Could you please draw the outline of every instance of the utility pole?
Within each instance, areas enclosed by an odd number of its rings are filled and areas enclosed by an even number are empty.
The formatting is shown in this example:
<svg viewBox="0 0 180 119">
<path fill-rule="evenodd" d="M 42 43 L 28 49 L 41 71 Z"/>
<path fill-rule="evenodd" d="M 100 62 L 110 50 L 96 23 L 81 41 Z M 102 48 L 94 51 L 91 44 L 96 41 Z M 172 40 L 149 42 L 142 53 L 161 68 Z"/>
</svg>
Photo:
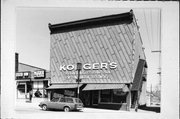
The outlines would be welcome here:
<svg viewBox="0 0 180 119">
<path fill-rule="evenodd" d="M 159 71 L 157 73 L 159 75 L 159 84 L 158 84 L 158 90 L 161 91 L 161 50 L 155 50 L 155 51 L 151 51 L 152 53 L 159 53 L 159 66 L 158 66 Z M 152 84 L 151 84 L 151 95 L 152 95 Z M 151 101 L 153 100 L 151 99 Z M 161 46 L 161 45 L 160 45 Z M 160 48 L 161 48 L 161 47 Z M 151 97 L 152 98 L 152 97 Z M 151 102 L 150 103 L 151 103 Z"/>
<path fill-rule="evenodd" d="M 159 87 L 158 85 L 160 91 L 161 89 L 161 50 L 156 50 L 154 51 L 150 51 L 153 53 L 159 53 L 159 66 L 158 67 L 159 71 L 157 73 L 159 76 Z M 160 46 L 160 48 L 161 48 L 161 47 Z"/>
<path fill-rule="evenodd" d="M 150 92 L 150 106 L 152 102 L 152 85 L 151 83 Z"/>
</svg>

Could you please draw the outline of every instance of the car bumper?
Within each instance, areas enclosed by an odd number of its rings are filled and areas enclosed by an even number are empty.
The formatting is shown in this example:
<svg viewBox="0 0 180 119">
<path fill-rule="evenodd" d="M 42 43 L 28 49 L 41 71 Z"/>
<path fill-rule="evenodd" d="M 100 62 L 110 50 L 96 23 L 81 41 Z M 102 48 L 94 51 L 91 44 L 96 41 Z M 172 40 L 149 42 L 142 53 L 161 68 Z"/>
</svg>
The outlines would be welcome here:
<svg viewBox="0 0 180 119">
<path fill-rule="evenodd" d="M 76 107 L 76 110 L 83 110 L 85 108 L 81 107 Z"/>
</svg>

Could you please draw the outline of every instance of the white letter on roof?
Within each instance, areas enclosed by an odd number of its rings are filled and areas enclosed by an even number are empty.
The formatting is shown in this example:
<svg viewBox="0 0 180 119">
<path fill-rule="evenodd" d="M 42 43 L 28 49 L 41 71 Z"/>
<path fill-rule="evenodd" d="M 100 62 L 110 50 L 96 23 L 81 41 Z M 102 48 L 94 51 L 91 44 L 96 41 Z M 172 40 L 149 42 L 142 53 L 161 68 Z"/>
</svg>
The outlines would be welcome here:
<svg viewBox="0 0 180 119">
<path fill-rule="evenodd" d="M 112 62 L 108 65 L 110 65 L 110 69 L 115 69 L 117 67 L 117 63 L 113 62 Z"/>
<path fill-rule="evenodd" d="M 91 69 L 91 64 L 84 64 L 83 68 L 87 70 Z"/>
<path fill-rule="evenodd" d="M 71 71 L 72 70 L 74 69 L 74 65 L 67 65 L 67 70 Z"/>
<path fill-rule="evenodd" d="M 99 69 L 99 63 L 94 63 L 93 66 L 93 70 Z"/>
<path fill-rule="evenodd" d="M 64 70 L 65 72 L 66 70 L 65 65 L 61 65 L 60 67 L 60 71 Z"/>
<path fill-rule="evenodd" d="M 106 63 L 101 63 L 101 69 L 105 68 L 106 70 L 108 68 L 108 64 Z"/>
</svg>

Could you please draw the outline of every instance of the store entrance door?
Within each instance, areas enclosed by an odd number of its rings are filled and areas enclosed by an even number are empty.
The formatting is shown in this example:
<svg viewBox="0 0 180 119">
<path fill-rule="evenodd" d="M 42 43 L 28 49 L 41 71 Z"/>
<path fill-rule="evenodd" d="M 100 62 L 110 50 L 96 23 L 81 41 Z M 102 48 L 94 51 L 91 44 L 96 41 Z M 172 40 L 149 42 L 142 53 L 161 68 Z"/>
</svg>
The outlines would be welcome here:
<svg viewBox="0 0 180 119">
<path fill-rule="evenodd" d="M 97 105 L 98 103 L 98 95 L 99 97 L 98 92 L 96 89 L 94 92 L 93 90 L 92 99 L 92 103 L 93 105 Z"/>
</svg>

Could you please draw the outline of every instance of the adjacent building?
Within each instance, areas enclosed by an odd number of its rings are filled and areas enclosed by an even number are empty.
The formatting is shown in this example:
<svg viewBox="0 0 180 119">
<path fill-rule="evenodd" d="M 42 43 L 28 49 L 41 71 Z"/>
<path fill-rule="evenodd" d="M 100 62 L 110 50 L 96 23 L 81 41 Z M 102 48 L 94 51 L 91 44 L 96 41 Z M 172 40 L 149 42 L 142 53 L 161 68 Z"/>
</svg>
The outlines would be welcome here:
<svg viewBox="0 0 180 119">
<path fill-rule="evenodd" d="M 130 12 L 88 19 L 70 22 L 59 24 L 49 24 L 50 34 L 50 56 L 51 86 L 46 89 L 50 95 L 50 100 L 54 97 L 65 96 L 69 96 L 76 97 L 79 93 L 79 97 L 83 102 L 85 106 L 105 108 L 109 108 L 126 110 L 137 107 L 139 105 L 145 105 L 146 86 L 147 76 L 146 78 L 147 66 L 146 59 L 141 38 L 133 11 L 131 10 Z M 80 76 L 78 73 L 77 67 L 77 63 L 81 64 Z"/>
<path fill-rule="evenodd" d="M 16 74 L 16 81 L 17 99 L 28 99 L 29 97 L 29 93 L 32 89 L 33 94 L 33 98 L 43 98 L 47 97 L 47 94 L 46 89 L 48 86 L 50 79 L 50 72 L 42 68 L 41 68 L 27 64 L 21 63 L 18 60 L 18 53 L 16 53 L 16 58 L 15 64 L 16 64 L 15 68 Z M 42 95 L 36 96 L 35 93 L 38 89 L 41 94 Z"/>
</svg>

